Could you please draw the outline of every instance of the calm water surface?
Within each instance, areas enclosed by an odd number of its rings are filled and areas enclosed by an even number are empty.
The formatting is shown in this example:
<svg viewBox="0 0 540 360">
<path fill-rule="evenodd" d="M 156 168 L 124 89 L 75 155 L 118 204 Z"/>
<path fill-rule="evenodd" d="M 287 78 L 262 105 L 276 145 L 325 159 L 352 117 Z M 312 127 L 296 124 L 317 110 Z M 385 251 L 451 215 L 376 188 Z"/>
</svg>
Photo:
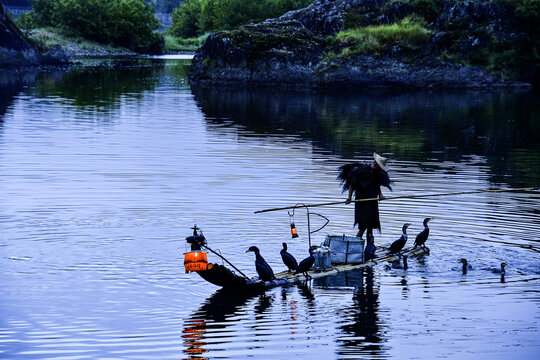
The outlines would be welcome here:
<svg viewBox="0 0 540 360">
<path fill-rule="evenodd" d="M 301 237 L 291 241 L 287 211 L 253 214 L 262 208 L 345 199 L 335 179 L 337 167 L 349 161 L 368 160 L 374 150 L 389 157 L 395 195 L 540 186 L 540 98 L 537 94 L 500 92 L 325 94 L 271 91 L 191 90 L 186 81 L 190 60 L 179 59 L 92 60 L 67 72 L 1 72 L 0 78 L 0 359 L 139 359 L 238 358 L 359 359 L 405 358 L 538 359 L 540 355 L 540 194 L 536 192 L 508 192 L 387 201 L 380 203 L 382 230 L 375 242 L 384 247 L 399 237 L 402 224 L 411 221 L 410 234 L 421 231 L 423 217 L 432 216 L 430 241 L 431 255 L 409 261 L 409 269 L 385 269 L 384 264 L 249 297 L 224 292 L 183 269 L 184 240 L 194 223 L 201 227 L 210 243 L 243 271 L 254 277 L 253 255 L 244 251 L 256 244 L 275 271 L 283 270 L 279 253 L 283 240 L 299 260 L 307 255 L 307 218 L 302 210 L 294 217 Z M 317 244 L 328 234 L 355 233 L 351 205 L 313 209 L 331 220 L 328 226 L 311 237 Z M 509 265 L 504 279 L 490 271 L 504 261 Z M 473 268 L 463 276 L 458 259 L 467 257 Z M 313 216 L 312 227 L 323 223 Z"/>
</svg>

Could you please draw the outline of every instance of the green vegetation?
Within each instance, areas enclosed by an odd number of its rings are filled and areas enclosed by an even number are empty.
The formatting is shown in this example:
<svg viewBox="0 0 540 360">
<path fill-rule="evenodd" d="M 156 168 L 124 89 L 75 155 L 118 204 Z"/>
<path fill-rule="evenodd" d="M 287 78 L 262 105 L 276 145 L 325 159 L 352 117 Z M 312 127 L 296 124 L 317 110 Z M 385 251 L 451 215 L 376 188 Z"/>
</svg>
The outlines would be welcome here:
<svg viewBox="0 0 540 360">
<path fill-rule="evenodd" d="M 170 30 L 171 34 L 180 37 L 193 37 L 201 35 L 208 32 L 226 29 L 230 29 L 253 22 L 259 22 L 269 18 L 274 18 L 279 16 L 290 10 L 302 8 L 308 6 L 314 0 L 261 0 L 257 1 L 235 0 L 187 0 L 177 9 L 172 14 L 173 20 L 173 24 Z"/>
<path fill-rule="evenodd" d="M 361 53 L 366 53 L 377 54 L 386 48 L 397 43 L 406 48 L 414 48 L 420 45 L 425 44 L 431 39 L 431 31 L 426 28 L 425 21 L 418 17 L 408 17 L 396 23 L 385 25 L 368 26 L 346 30 L 340 32 L 329 38 L 330 42 L 341 48 L 341 56 L 345 57 Z M 336 57 L 335 52 L 330 52 L 327 60 Z"/>
<path fill-rule="evenodd" d="M 56 45 L 61 45 L 65 50 L 78 52 L 81 50 L 86 50 L 98 53 L 111 53 L 127 51 L 127 49 L 115 47 L 106 44 L 102 44 L 85 38 L 80 36 L 75 36 L 70 33 L 58 28 L 46 27 L 48 28 L 37 28 L 29 30 L 22 30 L 25 36 L 31 44 L 37 47 L 40 52 L 48 51 Z"/>
<path fill-rule="evenodd" d="M 204 34 L 198 37 L 192 38 L 179 38 L 172 35 L 167 32 L 164 37 L 165 39 L 165 49 L 169 51 L 194 51 L 198 49 L 202 45 L 206 39 L 208 37 L 209 33 Z"/>
<path fill-rule="evenodd" d="M 153 31 L 159 27 L 154 8 L 143 0 L 34 0 L 32 4 L 33 8 L 31 12 L 20 17 L 17 23 L 22 29 L 29 29 L 50 26 L 60 28 L 69 33 L 102 43 L 123 46 L 138 52 L 158 53 L 162 51 L 163 43 L 163 37 Z"/>
<path fill-rule="evenodd" d="M 429 51 L 430 55 L 434 55 L 440 60 L 467 66 L 479 65 L 485 67 L 490 72 L 499 73 L 506 78 L 515 78 L 519 76 L 535 76 L 540 70 L 540 33 L 537 28 L 540 23 L 540 0 L 491 0 L 491 2 L 501 4 L 509 11 L 509 17 L 497 19 L 503 27 L 515 28 L 519 32 L 517 36 L 498 30 L 488 23 L 482 23 L 482 19 L 473 20 L 474 30 L 469 29 L 471 19 L 467 17 L 457 19 L 450 23 L 436 21 L 444 9 L 462 0 L 392 0 L 376 13 L 368 17 L 364 8 L 354 8 L 345 15 L 344 26 L 345 30 L 328 39 L 330 45 L 325 57 L 326 61 L 362 53 L 378 55 L 398 44 L 400 50 L 418 50 L 418 46 L 427 43 L 431 37 L 431 31 L 439 31 L 437 42 Z M 510 14 L 515 14 L 515 24 Z M 403 21 L 397 16 L 407 16 Z M 423 56 L 416 51 L 417 58 Z"/>
</svg>

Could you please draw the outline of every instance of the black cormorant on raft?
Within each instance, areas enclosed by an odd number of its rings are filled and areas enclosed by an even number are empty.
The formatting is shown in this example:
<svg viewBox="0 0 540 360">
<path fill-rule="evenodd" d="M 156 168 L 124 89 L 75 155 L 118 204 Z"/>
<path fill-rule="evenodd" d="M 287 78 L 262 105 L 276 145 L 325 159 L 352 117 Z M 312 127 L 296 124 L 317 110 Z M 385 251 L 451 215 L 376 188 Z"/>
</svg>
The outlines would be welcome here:
<svg viewBox="0 0 540 360">
<path fill-rule="evenodd" d="M 255 264 L 256 270 L 259 276 L 259 279 L 263 281 L 269 281 L 271 282 L 276 278 L 272 269 L 260 254 L 260 250 L 256 246 L 252 246 L 245 252 L 254 252 L 256 256 Z"/>
<path fill-rule="evenodd" d="M 406 232 L 407 227 L 411 225 L 410 223 L 405 223 L 403 226 L 402 230 L 402 234 L 400 238 L 392 243 L 387 252 L 391 255 L 395 255 L 397 254 L 400 258 L 401 256 L 401 252 L 405 245 L 407 241 L 408 236 Z"/>
<path fill-rule="evenodd" d="M 310 279 L 311 278 L 308 274 L 308 272 L 312 267 L 315 261 L 315 257 L 313 255 L 313 251 L 319 247 L 317 246 L 311 246 L 309 250 L 309 256 L 301 261 L 297 268 L 296 274 L 303 273 L 306 279 Z"/>
<path fill-rule="evenodd" d="M 283 242 L 283 244 L 282 242 L 283 248 L 280 252 L 283 262 L 287 267 L 289 270 L 289 272 L 297 270 L 298 266 L 297 260 L 294 257 L 294 256 L 287 252 L 287 243 Z"/>
<path fill-rule="evenodd" d="M 428 238 L 429 234 L 429 230 L 428 223 L 433 218 L 425 218 L 423 222 L 424 229 L 417 235 L 415 240 L 414 247 L 415 248 L 418 246 L 422 247 L 424 250 L 426 249 L 425 244 Z"/>
</svg>

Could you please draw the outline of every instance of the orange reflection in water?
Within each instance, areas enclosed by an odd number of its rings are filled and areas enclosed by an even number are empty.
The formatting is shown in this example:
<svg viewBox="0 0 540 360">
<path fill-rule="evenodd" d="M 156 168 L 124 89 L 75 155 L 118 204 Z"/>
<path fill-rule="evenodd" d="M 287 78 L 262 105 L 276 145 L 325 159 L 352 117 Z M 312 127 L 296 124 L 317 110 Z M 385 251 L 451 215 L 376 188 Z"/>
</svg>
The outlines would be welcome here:
<svg viewBox="0 0 540 360">
<path fill-rule="evenodd" d="M 186 359 L 205 359 L 207 358 L 198 356 L 207 352 L 207 350 L 203 347 L 207 344 L 204 340 L 204 336 L 206 333 L 206 322 L 202 320 L 188 320 L 185 325 L 185 328 L 182 332 L 182 336 L 185 347 L 183 352 L 191 356 Z"/>
</svg>

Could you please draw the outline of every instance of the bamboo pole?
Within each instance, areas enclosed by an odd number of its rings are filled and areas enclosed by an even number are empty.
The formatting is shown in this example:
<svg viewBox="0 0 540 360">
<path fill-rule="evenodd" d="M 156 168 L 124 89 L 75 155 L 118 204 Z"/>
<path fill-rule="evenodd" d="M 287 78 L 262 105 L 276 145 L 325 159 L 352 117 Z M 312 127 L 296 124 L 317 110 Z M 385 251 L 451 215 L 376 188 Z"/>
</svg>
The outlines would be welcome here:
<svg viewBox="0 0 540 360">
<path fill-rule="evenodd" d="M 534 191 L 537 189 L 531 188 L 518 188 L 514 189 L 495 189 L 481 190 L 469 191 L 457 192 L 441 193 L 429 194 L 411 195 L 393 196 L 381 198 L 370 198 L 353 200 L 349 203 L 363 202 L 368 201 L 377 201 L 403 199 L 414 198 L 435 197 L 439 196 L 462 195 L 466 194 L 487 193 L 502 192 L 525 191 Z M 261 210 L 255 211 L 254 214 L 261 213 L 282 210 L 290 209 L 294 208 L 327 206 L 332 205 L 346 204 L 346 201 L 335 201 L 333 202 L 329 202 L 310 204 L 299 204 L 292 206 L 280 207 Z"/>
</svg>

